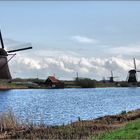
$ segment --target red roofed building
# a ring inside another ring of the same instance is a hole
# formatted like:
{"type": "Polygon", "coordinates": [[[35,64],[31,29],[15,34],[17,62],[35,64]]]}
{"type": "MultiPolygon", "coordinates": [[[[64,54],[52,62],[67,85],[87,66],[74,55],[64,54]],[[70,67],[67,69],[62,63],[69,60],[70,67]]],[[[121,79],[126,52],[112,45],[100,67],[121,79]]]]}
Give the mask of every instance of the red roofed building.
{"type": "Polygon", "coordinates": [[[64,88],[64,83],[63,83],[59,80],[57,79],[53,76],[49,76],[45,82],[45,85],[50,88],[64,88]]]}

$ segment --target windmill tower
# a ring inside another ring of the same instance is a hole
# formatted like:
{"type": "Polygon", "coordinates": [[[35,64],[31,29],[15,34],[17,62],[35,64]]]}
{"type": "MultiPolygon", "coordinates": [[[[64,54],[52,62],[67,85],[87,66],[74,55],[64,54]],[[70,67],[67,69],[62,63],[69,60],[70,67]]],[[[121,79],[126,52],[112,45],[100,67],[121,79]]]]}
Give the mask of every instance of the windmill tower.
{"type": "Polygon", "coordinates": [[[111,76],[107,78],[109,78],[109,82],[112,83],[114,82],[114,78],[118,78],[113,76],[113,71],[111,69],[111,75],[111,76]]]}
{"type": "Polygon", "coordinates": [[[32,47],[28,47],[14,50],[6,51],[4,47],[4,44],[1,32],[0,30],[0,41],[1,45],[0,52],[0,79],[12,79],[9,68],[8,63],[16,54],[14,53],[15,54],[11,54],[11,53],[24,50],[31,49],[32,49],[32,47]],[[6,57],[10,56],[10,58],[9,59],[6,57]]]}
{"type": "Polygon", "coordinates": [[[134,69],[130,70],[129,70],[128,74],[128,78],[127,79],[128,83],[136,83],[137,81],[137,72],[140,72],[140,70],[137,70],[135,58],[133,58],[134,65],[134,69]]]}

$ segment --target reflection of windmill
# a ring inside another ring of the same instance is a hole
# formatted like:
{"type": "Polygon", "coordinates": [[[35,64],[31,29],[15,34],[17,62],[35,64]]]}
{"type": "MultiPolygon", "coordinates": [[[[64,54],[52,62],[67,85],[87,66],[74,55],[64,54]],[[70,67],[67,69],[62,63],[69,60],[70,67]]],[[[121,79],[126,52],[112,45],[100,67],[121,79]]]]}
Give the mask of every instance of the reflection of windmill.
{"type": "Polygon", "coordinates": [[[118,78],[119,77],[114,77],[113,75],[113,71],[111,71],[111,76],[107,78],[109,78],[109,82],[113,83],[114,82],[114,78],[118,78]]]}
{"type": "Polygon", "coordinates": [[[2,49],[1,47],[0,50],[0,79],[11,79],[12,78],[9,70],[8,63],[16,54],[11,54],[11,53],[24,50],[31,49],[32,49],[32,47],[28,47],[14,50],[7,51],[5,50],[3,41],[1,31],[0,32],[0,40],[2,49]],[[7,60],[7,56],[9,56],[10,55],[12,56],[8,59],[7,60]]]}
{"type": "Polygon", "coordinates": [[[137,81],[137,72],[140,72],[140,70],[137,70],[135,58],[133,58],[134,64],[134,69],[130,70],[129,69],[127,81],[130,83],[136,83],[137,81]]]}

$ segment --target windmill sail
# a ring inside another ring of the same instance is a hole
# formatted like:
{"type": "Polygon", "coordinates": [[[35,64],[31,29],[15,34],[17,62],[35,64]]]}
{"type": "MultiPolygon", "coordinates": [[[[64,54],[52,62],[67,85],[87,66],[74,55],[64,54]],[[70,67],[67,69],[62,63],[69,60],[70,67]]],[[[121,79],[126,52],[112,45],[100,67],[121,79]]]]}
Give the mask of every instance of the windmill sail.
{"type": "Polygon", "coordinates": [[[135,58],[133,58],[134,62],[134,68],[136,71],[136,63],[135,58]]]}
{"type": "Polygon", "coordinates": [[[111,69],[111,77],[113,77],[113,73],[111,69]]]}
{"type": "Polygon", "coordinates": [[[7,51],[9,53],[20,51],[27,50],[28,49],[32,49],[32,47],[28,47],[24,48],[18,49],[7,51]]]}
{"type": "Polygon", "coordinates": [[[0,39],[2,48],[4,49],[4,45],[1,32],[0,30],[0,39]]]}

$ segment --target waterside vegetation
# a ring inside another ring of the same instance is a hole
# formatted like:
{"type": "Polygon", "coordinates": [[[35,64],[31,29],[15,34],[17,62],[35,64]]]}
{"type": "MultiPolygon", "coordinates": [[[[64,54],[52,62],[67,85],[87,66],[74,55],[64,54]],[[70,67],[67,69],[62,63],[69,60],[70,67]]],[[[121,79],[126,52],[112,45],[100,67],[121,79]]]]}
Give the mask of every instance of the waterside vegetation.
{"type": "Polygon", "coordinates": [[[96,140],[102,140],[100,139],[104,140],[106,139],[109,140],[119,139],[117,140],[122,139],[140,139],[140,119],[130,122],[121,128],[119,129],[108,132],[105,133],[99,136],[96,140]]]}
{"type": "Polygon", "coordinates": [[[45,82],[45,80],[41,79],[36,79],[38,78],[32,79],[27,79],[15,78],[17,79],[7,80],[0,80],[0,89],[22,89],[33,88],[38,89],[44,88],[42,89],[53,88],[90,88],[107,87],[140,87],[140,82],[134,83],[130,83],[123,81],[115,82],[103,81],[99,81],[92,79],[86,78],[70,80],[59,80],[59,84],[58,82],[56,87],[52,83],[52,86],[48,86],[45,82]]]}
{"type": "MultiPolygon", "coordinates": [[[[136,138],[140,138],[140,133],[135,137],[134,133],[135,133],[134,129],[139,130],[135,132],[137,133],[140,129],[140,125],[137,125],[138,121],[139,123],[140,121],[138,118],[140,118],[140,109],[137,110],[125,113],[124,112],[118,115],[107,116],[98,118],[94,120],[90,120],[88,121],[79,119],[78,121],[67,125],[57,126],[49,126],[45,125],[41,120],[41,123],[37,125],[32,123],[25,123],[19,121],[21,120],[16,119],[15,115],[10,111],[6,113],[1,113],[0,116],[0,138],[3,139],[88,139],[111,138],[111,137],[106,134],[110,133],[108,134],[115,133],[113,132],[118,133],[122,131],[125,133],[125,128],[130,130],[133,129],[133,135],[130,137],[131,139],[136,138]],[[130,123],[127,125],[128,122],[132,122],[130,123]],[[135,120],[137,121],[135,123],[134,119],[135,120]]],[[[127,138],[129,139],[129,135],[127,138]]],[[[119,138],[121,137],[116,137],[119,138]]]]}

